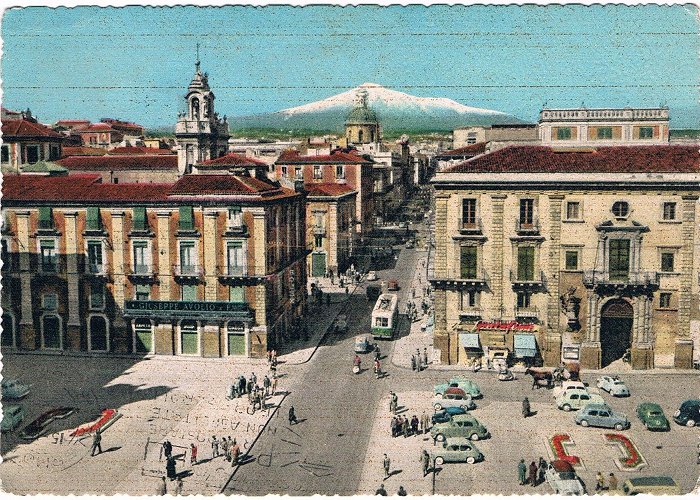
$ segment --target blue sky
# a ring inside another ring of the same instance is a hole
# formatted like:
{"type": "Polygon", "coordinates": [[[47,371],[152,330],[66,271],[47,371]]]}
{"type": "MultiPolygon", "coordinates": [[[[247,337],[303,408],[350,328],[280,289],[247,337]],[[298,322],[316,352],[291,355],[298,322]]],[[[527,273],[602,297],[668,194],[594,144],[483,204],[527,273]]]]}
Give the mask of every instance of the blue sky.
{"type": "Polygon", "coordinates": [[[700,72],[697,10],[691,6],[572,6],[565,6],[297,7],[225,7],[27,8],[6,11],[2,24],[3,49],[2,66],[4,105],[12,109],[30,108],[44,123],[66,118],[118,117],[151,126],[174,124],[194,68],[195,46],[199,42],[202,68],[209,73],[218,112],[232,117],[274,111],[324,98],[369,81],[419,96],[451,98],[464,104],[507,112],[532,122],[545,101],[550,107],[657,106],[665,103],[671,108],[672,128],[700,128],[698,89],[700,72]]]}

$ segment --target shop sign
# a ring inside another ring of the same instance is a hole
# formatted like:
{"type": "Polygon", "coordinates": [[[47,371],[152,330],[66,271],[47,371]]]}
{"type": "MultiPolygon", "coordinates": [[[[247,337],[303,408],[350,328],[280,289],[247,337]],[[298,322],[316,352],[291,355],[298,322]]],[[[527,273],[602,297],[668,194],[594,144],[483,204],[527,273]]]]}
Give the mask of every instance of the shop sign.
{"type": "Polygon", "coordinates": [[[247,304],[228,302],[204,301],[145,301],[133,300],[125,302],[125,311],[126,315],[139,317],[156,317],[161,318],[176,317],[180,318],[221,317],[241,316],[242,315],[249,316],[251,312],[247,304]]]}
{"type": "Polygon", "coordinates": [[[516,321],[495,321],[491,322],[483,321],[479,321],[476,325],[476,330],[507,330],[528,331],[532,331],[535,329],[535,325],[531,323],[520,323],[516,321]]]}
{"type": "Polygon", "coordinates": [[[568,360],[579,360],[580,350],[578,346],[565,346],[562,350],[562,355],[563,359],[568,360]]]}

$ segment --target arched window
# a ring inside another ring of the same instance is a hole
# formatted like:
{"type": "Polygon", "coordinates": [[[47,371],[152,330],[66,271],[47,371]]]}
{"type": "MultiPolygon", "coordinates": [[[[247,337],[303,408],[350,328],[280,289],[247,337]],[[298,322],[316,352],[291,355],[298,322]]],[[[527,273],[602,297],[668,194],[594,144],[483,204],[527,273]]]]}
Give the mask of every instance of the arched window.
{"type": "Polygon", "coordinates": [[[359,130],[358,135],[358,142],[361,143],[363,142],[363,130],[359,130]]]}
{"type": "Polygon", "coordinates": [[[370,142],[374,142],[375,138],[374,140],[374,130],[370,130],[370,142]]]}
{"type": "Polygon", "coordinates": [[[60,317],[55,314],[46,314],[41,318],[42,348],[47,349],[62,349],[62,322],[60,317]]]}
{"type": "Polygon", "coordinates": [[[191,100],[191,119],[196,120],[200,119],[200,106],[199,101],[196,97],[191,100]]]}
{"type": "Polygon", "coordinates": [[[91,315],[88,323],[89,331],[89,350],[94,351],[108,351],[109,349],[108,324],[106,318],[101,315],[91,315]]]}

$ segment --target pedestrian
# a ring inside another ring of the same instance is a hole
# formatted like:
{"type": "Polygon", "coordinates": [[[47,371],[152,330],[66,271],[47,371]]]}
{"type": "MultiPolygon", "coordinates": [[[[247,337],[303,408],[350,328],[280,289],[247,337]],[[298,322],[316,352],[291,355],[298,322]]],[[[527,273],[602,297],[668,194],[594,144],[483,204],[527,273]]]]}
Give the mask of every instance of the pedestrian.
{"type": "Polygon", "coordinates": [[[249,378],[246,383],[246,392],[249,396],[249,401],[250,399],[250,394],[252,391],[254,386],[251,378],[249,378]]]}
{"type": "Polygon", "coordinates": [[[427,369],[428,363],[428,357],[427,348],[424,348],[423,357],[423,364],[427,369]]]}
{"type": "Polygon", "coordinates": [[[423,478],[427,475],[430,463],[430,458],[428,453],[426,450],[422,450],[421,455],[421,461],[423,473],[423,478]]]}
{"type": "Polygon", "coordinates": [[[422,432],[426,434],[429,430],[430,426],[430,421],[428,416],[426,412],[424,410],[423,413],[421,417],[422,423],[422,432]]]}
{"type": "Polygon", "coordinates": [[[390,412],[396,415],[398,403],[398,398],[396,394],[392,391],[391,393],[390,391],[390,412]]]}
{"type": "Polygon", "coordinates": [[[383,496],[387,496],[387,493],[385,489],[384,488],[384,484],[381,484],[379,488],[375,491],[375,495],[383,496]]]}
{"type": "Polygon", "coordinates": [[[257,377],[255,373],[253,371],[250,378],[254,387],[257,386],[257,377]]]}
{"type": "Polygon", "coordinates": [[[272,384],[271,389],[272,396],[276,395],[278,379],[276,374],[273,374],[272,380],[272,384]]]}
{"type": "Polygon", "coordinates": [[[406,491],[403,487],[404,486],[400,486],[397,492],[397,495],[400,496],[407,496],[407,492],[406,491]]]}
{"type": "Polygon", "coordinates": [[[414,435],[418,435],[419,421],[417,416],[415,415],[414,414],[411,420],[411,428],[412,432],[414,435]]]}
{"type": "Polygon", "coordinates": [[[162,453],[165,457],[166,459],[170,457],[172,454],[172,445],[169,440],[166,439],[162,444],[162,453]]]}
{"type": "Polygon", "coordinates": [[[239,388],[238,391],[241,395],[246,393],[246,381],[244,376],[240,375],[238,380],[238,384],[239,388]]]}
{"type": "Polygon", "coordinates": [[[611,472],[609,475],[608,486],[608,490],[613,491],[617,490],[618,488],[618,481],[615,475],[611,472]]]}
{"type": "Polygon", "coordinates": [[[533,459],[529,467],[529,474],[528,481],[534,488],[537,484],[537,472],[538,468],[536,463],[533,459]]]}
{"type": "Polygon", "coordinates": [[[216,437],[217,436],[212,436],[211,442],[212,450],[212,458],[217,458],[219,455],[219,442],[216,437]]]}
{"type": "Polygon", "coordinates": [[[176,480],[176,484],[174,494],[176,496],[178,496],[182,494],[183,484],[183,482],[181,478],[179,478],[176,480]]]}
{"type": "Polygon", "coordinates": [[[276,365],[278,361],[277,357],[277,353],[275,349],[273,349],[272,352],[272,363],[276,365]]]}
{"type": "Polygon", "coordinates": [[[227,461],[230,460],[229,453],[229,448],[228,443],[226,437],[222,437],[219,446],[222,453],[227,461]]]}
{"type": "Polygon", "coordinates": [[[297,417],[296,418],[294,407],[290,406],[288,414],[288,418],[289,422],[290,425],[299,423],[298,422],[297,417]]]}
{"type": "Polygon", "coordinates": [[[268,349],[267,352],[267,359],[268,363],[271,363],[272,359],[272,351],[268,349]]]}
{"type": "Polygon", "coordinates": [[[377,358],[374,363],[374,370],[376,377],[376,379],[379,379],[381,375],[381,365],[379,360],[377,358]]]}
{"type": "Polygon", "coordinates": [[[527,418],[531,414],[531,410],[529,400],[526,396],[522,402],[522,412],[523,418],[527,418]]]}
{"type": "Polygon", "coordinates": [[[167,493],[166,477],[162,475],[161,480],[161,481],[158,486],[157,491],[157,495],[162,496],[166,495],[167,493]]]}
{"type": "Polygon", "coordinates": [[[99,428],[95,431],[93,438],[93,441],[91,451],[91,456],[95,456],[95,452],[98,450],[100,451],[96,454],[100,454],[104,451],[102,451],[101,442],[101,432],[99,428]]]}
{"type": "Polygon", "coordinates": [[[545,479],[545,474],[547,466],[547,464],[546,460],[542,457],[539,458],[538,469],[538,484],[540,484],[544,483],[545,479]]]}
{"type": "Polygon", "coordinates": [[[231,451],[231,462],[232,466],[234,466],[238,464],[240,453],[240,448],[235,439],[234,437],[232,448],[231,451]]]}
{"type": "Polygon", "coordinates": [[[596,473],[596,483],[595,492],[605,490],[605,482],[604,477],[600,471],[596,473]]]}
{"type": "Polygon", "coordinates": [[[412,355],[411,359],[411,363],[412,371],[416,371],[417,366],[416,363],[416,356],[414,355],[412,355]]]}
{"type": "Polygon", "coordinates": [[[169,480],[175,480],[177,476],[175,459],[171,456],[167,458],[166,465],[166,474],[169,480]]]}
{"type": "Polygon", "coordinates": [[[405,418],[404,418],[402,423],[404,439],[410,436],[410,423],[408,417],[407,417],[405,418]]]}
{"type": "Polygon", "coordinates": [[[190,452],[191,461],[191,465],[195,465],[197,462],[197,455],[198,451],[197,446],[193,443],[191,443],[190,452]]]}
{"type": "Polygon", "coordinates": [[[271,383],[270,379],[267,374],[264,378],[263,381],[263,385],[266,398],[269,394],[271,383]]]}
{"type": "Polygon", "coordinates": [[[521,458],[521,459],[518,465],[518,473],[519,485],[524,485],[526,480],[527,468],[524,459],[521,458]]]}
{"type": "Polygon", "coordinates": [[[383,465],[385,475],[384,479],[387,479],[390,475],[390,466],[391,462],[389,458],[386,453],[384,454],[383,465]]]}
{"type": "Polygon", "coordinates": [[[397,425],[397,419],[394,417],[393,416],[390,424],[391,428],[391,432],[392,438],[395,438],[397,433],[396,431],[397,425]]]}

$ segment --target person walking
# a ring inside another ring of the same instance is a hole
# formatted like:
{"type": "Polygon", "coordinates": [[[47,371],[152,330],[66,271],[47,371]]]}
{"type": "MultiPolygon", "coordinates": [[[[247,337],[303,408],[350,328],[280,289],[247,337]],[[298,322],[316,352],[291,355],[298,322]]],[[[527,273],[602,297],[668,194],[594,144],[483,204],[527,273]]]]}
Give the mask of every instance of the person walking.
{"type": "Polygon", "coordinates": [[[375,495],[384,496],[388,496],[383,484],[381,484],[379,488],[375,491],[375,495]]]}
{"type": "Polygon", "coordinates": [[[380,361],[377,358],[374,363],[374,370],[376,377],[376,379],[379,379],[381,375],[382,374],[380,361]]]}
{"type": "Polygon", "coordinates": [[[162,475],[161,480],[161,481],[158,486],[156,495],[160,496],[165,496],[167,493],[166,477],[162,475]]]}
{"type": "Polygon", "coordinates": [[[172,453],[172,446],[170,442],[167,439],[163,441],[161,449],[161,455],[165,457],[167,459],[172,453]]]}
{"type": "Polygon", "coordinates": [[[299,423],[296,416],[294,406],[290,406],[288,414],[288,418],[289,422],[290,425],[299,423]]]}
{"type": "Polygon", "coordinates": [[[545,479],[545,474],[547,466],[547,464],[546,460],[542,457],[539,458],[538,469],[538,484],[540,484],[544,483],[545,479]]]}
{"type": "Polygon", "coordinates": [[[525,397],[522,402],[522,412],[523,418],[525,418],[529,417],[531,413],[531,409],[529,399],[525,397]]]}
{"type": "Polygon", "coordinates": [[[383,463],[384,472],[385,474],[384,479],[385,479],[389,478],[390,474],[390,467],[391,463],[390,459],[386,453],[384,454],[383,463]]]}
{"type": "Polygon", "coordinates": [[[240,374],[238,381],[238,391],[241,395],[246,393],[246,381],[244,376],[240,374]]]}
{"type": "Polygon", "coordinates": [[[264,391],[266,398],[269,394],[271,384],[270,377],[269,379],[268,375],[265,375],[263,382],[264,391]]]}
{"type": "Polygon", "coordinates": [[[176,469],[176,465],[174,457],[171,456],[167,459],[166,464],[166,474],[169,480],[175,480],[177,476],[176,469]]]}
{"type": "Polygon", "coordinates": [[[415,415],[414,414],[411,420],[411,428],[412,434],[417,435],[418,435],[419,425],[419,421],[417,416],[415,415]]]}
{"type": "Polygon", "coordinates": [[[537,486],[537,472],[538,468],[536,463],[533,459],[529,467],[529,474],[528,481],[533,487],[537,486]]]}
{"type": "Polygon", "coordinates": [[[618,481],[616,476],[612,472],[609,474],[608,485],[608,490],[610,491],[614,491],[618,489],[618,481]]]}
{"type": "Polygon", "coordinates": [[[391,406],[392,404],[391,411],[395,414],[396,414],[398,409],[398,396],[393,392],[391,392],[391,406]]]}
{"type": "Polygon", "coordinates": [[[229,458],[230,460],[228,451],[229,449],[228,443],[226,437],[222,437],[219,446],[221,451],[223,455],[228,462],[229,458]]]}
{"type": "Polygon", "coordinates": [[[426,450],[422,450],[421,455],[421,461],[423,473],[423,478],[427,475],[429,467],[430,462],[430,458],[428,453],[426,450]]]}
{"type": "Polygon", "coordinates": [[[191,465],[193,465],[197,464],[197,456],[198,450],[197,446],[193,443],[191,443],[190,448],[190,459],[191,465]]]}
{"type": "Polygon", "coordinates": [[[396,417],[392,417],[391,424],[391,432],[392,438],[395,438],[397,433],[396,428],[397,430],[397,421],[396,417]]]}
{"type": "Polygon", "coordinates": [[[428,363],[428,357],[427,348],[424,348],[423,357],[423,364],[427,369],[428,363]]]}
{"type": "Polygon", "coordinates": [[[239,459],[240,455],[240,448],[236,441],[234,437],[233,443],[231,447],[231,461],[232,467],[238,464],[239,459]]]}
{"type": "Polygon", "coordinates": [[[406,491],[403,487],[404,486],[399,486],[399,488],[397,492],[397,496],[407,496],[407,492],[406,491]]]}
{"type": "Polygon", "coordinates": [[[278,379],[276,374],[273,374],[272,380],[271,391],[271,395],[274,396],[276,395],[277,389],[278,379]]]}
{"type": "Polygon", "coordinates": [[[416,363],[416,356],[414,355],[412,355],[411,359],[411,363],[412,371],[416,371],[417,366],[416,363]]]}
{"type": "Polygon", "coordinates": [[[605,480],[603,475],[599,470],[596,475],[596,485],[595,490],[596,492],[600,491],[605,490],[605,480]]]}
{"type": "Polygon", "coordinates": [[[524,485],[526,480],[527,468],[524,459],[521,458],[520,462],[518,464],[518,475],[519,485],[524,485]]]}
{"type": "Polygon", "coordinates": [[[212,459],[218,457],[219,455],[219,442],[216,437],[217,436],[212,436],[211,442],[212,450],[212,459]]]}
{"type": "Polygon", "coordinates": [[[97,454],[101,454],[103,451],[101,445],[101,438],[102,440],[100,428],[97,428],[93,436],[92,448],[91,449],[91,456],[95,456],[97,450],[99,450],[97,454]]]}
{"type": "Polygon", "coordinates": [[[403,432],[404,438],[406,438],[410,436],[410,428],[411,430],[409,418],[407,417],[403,419],[402,428],[403,426],[403,432]]]}
{"type": "Polygon", "coordinates": [[[183,482],[181,478],[178,478],[176,481],[175,489],[174,494],[176,496],[178,496],[182,494],[183,486],[183,482]]]}

